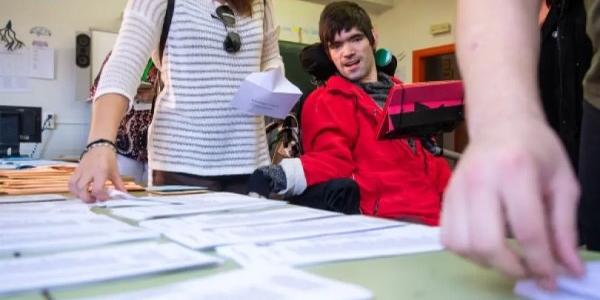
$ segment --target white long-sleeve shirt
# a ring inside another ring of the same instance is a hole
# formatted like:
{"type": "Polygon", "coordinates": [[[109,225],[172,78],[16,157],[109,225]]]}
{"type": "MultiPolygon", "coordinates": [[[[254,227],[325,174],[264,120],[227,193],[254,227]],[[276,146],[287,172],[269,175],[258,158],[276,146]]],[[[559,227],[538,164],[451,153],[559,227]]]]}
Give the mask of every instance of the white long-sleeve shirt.
{"type": "MultiPolygon", "coordinates": [[[[206,176],[244,174],[252,173],[254,169],[269,164],[269,158],[263,118],[244,113],[231,106],[230,102],[244,78],[251,73],[281,66],[282,62],[279,52],[277,31],[272,14],[272,0],[253,0],[253,15],[241,17],[236,13],[236,23],[233,29],[241,36],[241,49],[236,53],[227,53],[222,47],[227,32],[222,22],[212,17],[217,5],[211,0],[177,0],[160,69],[165,87],[156,100],[154,117],[149,132],[148,153],[150,169],[206,176]]],[[[131,103],[140,82],[140,76],[151,53],[156,55],[168,0],[129,0],[125,10],[123,22],[111,57],[105,66],[96,93],[96,99],[104,94],[115,93],[125,96],[131,103]]]]}

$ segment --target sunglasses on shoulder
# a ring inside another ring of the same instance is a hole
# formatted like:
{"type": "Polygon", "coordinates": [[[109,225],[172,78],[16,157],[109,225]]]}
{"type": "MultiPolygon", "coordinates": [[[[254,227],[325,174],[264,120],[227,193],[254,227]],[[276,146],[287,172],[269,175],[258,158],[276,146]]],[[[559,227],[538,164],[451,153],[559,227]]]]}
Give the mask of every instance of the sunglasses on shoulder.
{"type": "Polygon", "coordinates": [[[224,24],[227,34],[223,43],[224,50],[229,53],[234,53],[239,51],[241,47],[241,39],[239,34],[235,30],[235,16],[233,11],[228,5],[222,5],[216,8],[215,14],[211,14],[212,17],[219,20],[224,24]],[[231,30],[228,28],[234,28],[231,30]]]}

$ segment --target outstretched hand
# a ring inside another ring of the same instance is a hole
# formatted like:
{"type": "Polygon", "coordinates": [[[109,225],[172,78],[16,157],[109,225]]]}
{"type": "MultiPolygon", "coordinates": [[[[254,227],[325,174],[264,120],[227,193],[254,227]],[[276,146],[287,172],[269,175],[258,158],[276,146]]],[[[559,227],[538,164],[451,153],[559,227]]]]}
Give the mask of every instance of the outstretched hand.
{"type": "Polygon", "coordinates": [[[442,216],[442,241],[448,249],[483,266],[495,268],[507,275],[518,278],[533,277],[543,288],[554,289],[557,271],[562,267],[573,275],[582,275],[583,267],[577,252],[576,209],[579,196],[579,187],[567,157],[557,137],[542,120],[525,120],[521,122],[505,122],[485,131],[485,135],[473,140],[460,161],[445,193],[442,216]],[[508,245],[506,240],[509,230],[514,235],[520,250],[515,250],[508,245]]]}

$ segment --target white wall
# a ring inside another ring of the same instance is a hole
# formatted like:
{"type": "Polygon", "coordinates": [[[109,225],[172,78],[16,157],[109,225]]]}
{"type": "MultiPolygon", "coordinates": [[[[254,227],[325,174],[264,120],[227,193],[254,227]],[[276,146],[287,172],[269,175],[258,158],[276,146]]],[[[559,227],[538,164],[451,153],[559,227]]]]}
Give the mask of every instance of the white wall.
{"type": "MultiPolygon", "coordinates": [[[[46,40],[51,48],[55,48],[55,80],[32,79],[32,90],[28,93],[0,93],[0,105],[41,106],[44,113],[51,112],[55,113],[57,117],[56,130],[49,130],[44,133],[43,142],[36,152],[46,158],[55,158],[62,155],[73,156],[79,155],[85,142],[89,125],[90,111],[90,105],[76,98],[75,94],[76,86],[76,72],[74,49],[76,31],[88,31],[90,27],[99,28],[107,30],[117,30],[119,22],[119,16],[127,0],[84,0],[48,0],[44,1],[32,0],[20,0],[16,1],[0,0],[0,27],[4,27],[7,21],[11,20],[18,37],[29,46],[34,39],[46,40]],[[28,32],[33,26],[44,26],[51,30],[53,36],[38,38],[28,32]]],[[[34,144],[22,144],[21,149],[22,153],[29,154],[34,144]]]]}
{"type": "Polygon", "coordinates": [[[403,80],[408,82],[412,81],[412,53],[414,50],[455,43],[454,33],[456,21],[455,13],[456,9],[456,0],[396,0],[393,8],[373,17],[374,26],[379,34],[380,40],[378,47],[384,47],[389,49],[395,54],[403,53],[407,56],[399,64],[396,74],[403,80]],[[445,23],[447,22],[451,23],[452,33],[434,36],[429,33],[430,26],[434,24],[445,23]]]}

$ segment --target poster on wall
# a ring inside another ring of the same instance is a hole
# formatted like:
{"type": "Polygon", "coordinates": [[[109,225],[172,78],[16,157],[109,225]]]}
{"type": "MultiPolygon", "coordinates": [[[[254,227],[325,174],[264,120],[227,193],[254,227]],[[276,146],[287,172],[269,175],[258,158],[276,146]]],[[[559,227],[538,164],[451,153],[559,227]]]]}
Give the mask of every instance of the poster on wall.
{"type": "Polygon", "coordinates": [[[29,51],[22,47],[21,49],[12,51],[5,49],[0,49],[0,92],[31,92],[31,85],[29,77],[30,63],[30,58],[29,51]]]}
{"type": "Polygon", "coordinates": [[[55,78],[55,52],[53,48],[41,46],[33,46],[30,50],[30,77],[33,78],[43,79],[47,79],[51,80],[55,78]]]}

